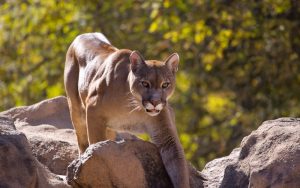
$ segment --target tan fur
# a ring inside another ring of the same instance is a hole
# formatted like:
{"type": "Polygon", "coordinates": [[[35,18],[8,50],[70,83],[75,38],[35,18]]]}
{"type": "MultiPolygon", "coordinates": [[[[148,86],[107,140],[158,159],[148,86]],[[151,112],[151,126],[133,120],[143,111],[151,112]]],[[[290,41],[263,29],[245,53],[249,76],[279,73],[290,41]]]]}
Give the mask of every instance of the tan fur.
{"type": "Polygon", "coordinates": [[[64,78],[65,86],[73,125],[76,131],[80,153],[84,152],[88,145],[104,140],[112,136],[110,132],[106,133],[108,128],[115,130],[127,131],[133,133],[148,133],[160,151],[166,169],[173,183],[174,187],[189,188],[188,172],[183,150],[176,131],[174,114],[166,99],[171,96],[175,87],[175,73],[177,69],[178,54],[174,54],[169,57],[167,61],[163,62],[153,60],[145,62],[138,52],[134,52],[126,49],[119,50],[109,44],[108,40],[103,40],[104,36],[93,33],[79,35],[71,45],[68,50],[66,58],[64,78]],[[163,89],[162,85],[168,81],[169,87],[163,89]]]}

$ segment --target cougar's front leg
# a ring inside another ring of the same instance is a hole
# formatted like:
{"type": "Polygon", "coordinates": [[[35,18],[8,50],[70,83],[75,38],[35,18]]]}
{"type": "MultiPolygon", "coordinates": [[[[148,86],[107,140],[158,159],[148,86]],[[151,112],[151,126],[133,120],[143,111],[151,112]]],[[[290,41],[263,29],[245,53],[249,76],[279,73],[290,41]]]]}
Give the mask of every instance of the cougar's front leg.
{"type": "Polygon", "coordinates": [[[172,112],[170,113],[169,109],[164,109],[158,116],[158,120],[155,124],[152,130],[151,138],[156,145],[159,149],[163,162],[169,176],[170,176],[172,183],[175,188],[190,188],[189,181],[189,177],[187,165],[184,155],[184,152],[179,140],[172,112]]]}
{"type": "Polygon", "coordinates": [[[98,103],[97,103],[97,99],[95,99],[96,101],[92,101],[87,104],[86,111],[86,119],[87,129],[89,144],[93,144],[98,142],[101,141],[106,140],[106,122],[105,118],[101,116],[101,105],[98,103]]]}

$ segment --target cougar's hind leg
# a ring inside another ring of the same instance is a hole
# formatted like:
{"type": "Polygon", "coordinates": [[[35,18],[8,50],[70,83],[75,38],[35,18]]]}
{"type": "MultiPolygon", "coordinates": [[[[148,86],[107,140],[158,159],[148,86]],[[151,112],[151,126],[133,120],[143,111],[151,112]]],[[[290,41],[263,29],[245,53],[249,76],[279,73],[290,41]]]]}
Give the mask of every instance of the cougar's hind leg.
{"type": "Polygon", "coordinates": [[[87,128],[85,122],[85,113],[81,106],[81,104],[76,101],[76,102],[70,98],[68,98],[69,108],[70,106],[70,112],[72,123],[76,133],[78,144],[80,154],[82,154],[86,149],[89,146],[87,132],[87,128]]]}
{"type": "Polygon", "coordinates": [[[79,67],[73,52],[72,51],[72,46],[71,46],[68,51],[66,60],[64,76],[64,80],[65,88],[68,100],[69,110],[70,108],[70,114],[73,126],[75,130],[78,142],[80,154],[84,152],[89,145],[88,143],[87,130],[85,122],[85,112],[83,107],[81,101],[78,90],[79,67]]]}

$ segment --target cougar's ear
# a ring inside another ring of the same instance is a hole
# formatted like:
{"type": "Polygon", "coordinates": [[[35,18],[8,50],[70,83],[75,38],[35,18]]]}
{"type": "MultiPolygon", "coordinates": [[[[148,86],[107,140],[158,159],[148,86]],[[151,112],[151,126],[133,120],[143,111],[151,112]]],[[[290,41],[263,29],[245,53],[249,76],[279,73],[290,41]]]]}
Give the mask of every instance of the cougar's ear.
{"type": "Polygon", "coordinates": [[[137,51],[133,51],[130,55],[130,58],[129,56],[131,66],[130,66],[133,73],[135,73],[138,69],[141,66],[145,64],[144,59],[141,54],[137,51]]]}
{"type": "Polygon", "coordinates": [[[173,53],[173,54],[169,56],[165,62],[166,65],[169,69],[170,70],[174,73],[177,72],[178,68],[179,60],[179,55],[177,53],[173,53]]]}

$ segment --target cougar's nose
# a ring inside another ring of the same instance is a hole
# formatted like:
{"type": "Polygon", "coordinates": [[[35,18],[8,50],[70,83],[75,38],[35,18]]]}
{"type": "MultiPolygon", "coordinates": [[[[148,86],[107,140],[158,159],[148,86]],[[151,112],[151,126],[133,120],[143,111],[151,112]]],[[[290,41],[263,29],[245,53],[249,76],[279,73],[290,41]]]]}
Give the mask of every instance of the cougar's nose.
{"type": "Polygon", "coordinates": [[[160,105],[161,101],[156,99],[152,99],[151,98],[150,102],[155,108],[159,103],[160,105]]]}

